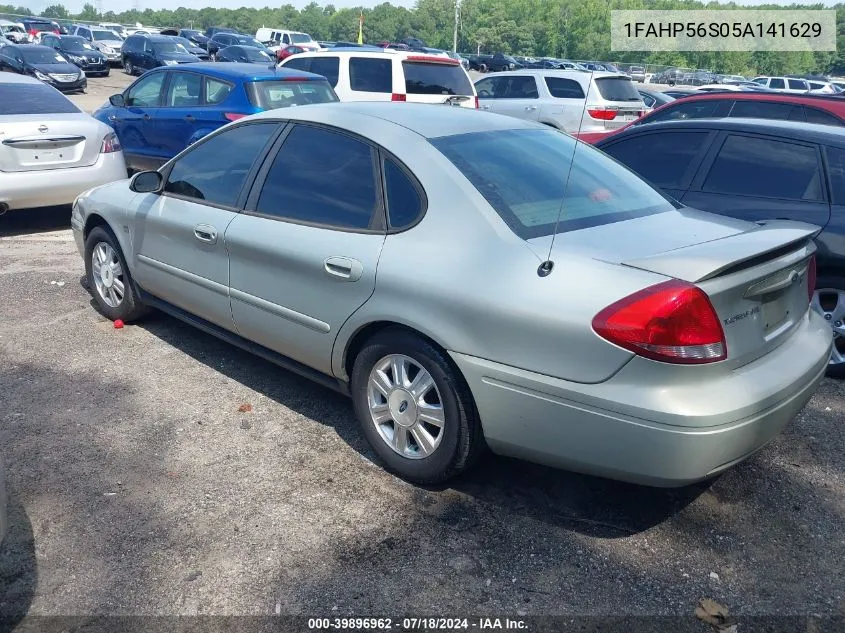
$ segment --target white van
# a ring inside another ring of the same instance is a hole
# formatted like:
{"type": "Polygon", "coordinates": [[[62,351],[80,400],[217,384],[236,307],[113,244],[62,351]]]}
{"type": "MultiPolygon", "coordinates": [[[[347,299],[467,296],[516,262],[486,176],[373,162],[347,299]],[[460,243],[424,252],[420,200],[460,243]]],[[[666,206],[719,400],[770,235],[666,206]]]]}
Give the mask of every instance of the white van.
{"type": "Polygon", "coordinates": [[[301,53],[287,58],[281,63],[281,67],[319,74],[325,76],[334,89],[341,101],[389,101],[446,104],[470,108],[478,108],[475,89],[466,71],[458,60],[414,52],[389,49],[377,51],[368,51],[349,48],[343,50],[335,49],[311,53],[301,53]]]}
{"type": "Polygon", "coordinates": [[[309,34],[305,33],[281,29],[261,27],[256,32],[255,39],[265,44],[274,52],[281,48],[294,44],[308,50],[318,51],[322,48],[309,34]]]}

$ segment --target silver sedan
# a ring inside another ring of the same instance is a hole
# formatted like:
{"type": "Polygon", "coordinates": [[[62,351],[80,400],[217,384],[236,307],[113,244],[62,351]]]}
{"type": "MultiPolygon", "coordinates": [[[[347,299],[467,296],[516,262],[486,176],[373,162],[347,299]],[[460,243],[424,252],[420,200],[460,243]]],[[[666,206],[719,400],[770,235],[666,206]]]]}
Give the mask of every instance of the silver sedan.
{"type": "Polygon", "coordinates": [[[11,210],[72,203],[77,195],[95,186],[127,178],[127,172],[121,147],[113,130],[77,108],[71,101],[57,90],[31,77],[0,72],[0,190],[0,213],[11,210]]]}
{"type": "Polygon", "coordinates": [[[362,431],[389,469],[414,482],[442,482],[470,466],[484,449],[583,472],[654,485],[677,486],[711,476],[749,456],[778,434],[807,402],[825,372],[832,340],[830,327],[809,306],[817,226],[786,222],[758,225],[678,207],[606,155],[555,130],[531,122],[466,109],[412,104],[346,103],[270,111],[228,125],[178,155],[157,172],[146,172],[83,195],[73,208],[72,225],[96,303],[106,317],[133,322],[152,306],[351,396],[362,431]]]}

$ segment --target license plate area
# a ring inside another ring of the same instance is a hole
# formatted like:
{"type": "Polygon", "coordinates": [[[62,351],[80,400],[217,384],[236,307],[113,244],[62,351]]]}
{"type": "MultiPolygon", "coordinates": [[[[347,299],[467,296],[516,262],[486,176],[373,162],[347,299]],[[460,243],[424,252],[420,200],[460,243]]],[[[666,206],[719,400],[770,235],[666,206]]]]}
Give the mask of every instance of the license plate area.
{"type": "Polygon", "coordinates": [[[791,321],[789,294],[788,289],[778,291],[761,295],[760,310],[760,319],[763,329],[763,333],[765,337],[778,333],[784,325],[791,321]]]}

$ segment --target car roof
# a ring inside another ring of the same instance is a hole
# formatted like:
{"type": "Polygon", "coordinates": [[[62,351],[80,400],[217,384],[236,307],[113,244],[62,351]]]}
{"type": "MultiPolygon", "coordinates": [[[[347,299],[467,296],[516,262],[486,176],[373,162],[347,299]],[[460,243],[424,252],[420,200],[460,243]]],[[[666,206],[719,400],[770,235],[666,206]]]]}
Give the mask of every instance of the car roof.
{"type": "Polygon", "coordinates": [[[607,71],[583,71],[575,69],[520,69],[520,70],[489,73],[485,74],[484,77],[495,76],[509,76],[517,73],[520,75],[545,76],[578,77],[609,78],[629,78],[624,73],[607,71]]]}
{"type": "Polygon", "coordinates": [[[173,36],[157,34],[146,34],[134,33],[129,37],[141,37],[146,38],[154,42],[164,42],[169,40],[173,36]]]}
{"type": "Polygon", "coordinates": [[[45,85],[40,81],[30,76],[13,73],[0,73],[0,83],[34,84],[41,85],[45,85]]]}
{"type": "Polygon", "coordinates": [[[312,80],[325,80],[324,76],[313,73],[279,67],[275,69],[271,68],[270,63],[265,66],[260,64],[246,63],[229,63],[200,62],[175,66],[166,66],[154,69],[146,73],[170,71],[183,72],[199,72],[207,76],[223,79],[247,81],[257,81],[277,79],[290,79],[300,77],[312,80]]]}
{"type": "MultiPolygon", "coordinates": [[[[735,118],[721,118],[684,119],[643,124],[629,128],[617,135],[607,136],[607,142],[648,131],[664,131],[672,129],[681,129],[720,130],[738,132],[746,132],[781,136],[796,140],[845,147],[845,127],[808,123],[801,121],[789,121],[769,119],[735,118]]],[[[602,145],[601,141],[596,145],[602,145]]]]}
{"type": "Polygon", "coordinates": [[[275,118],[283,120],[300,120],[326,123],[353,130],[359,129],[367,118],[406,129],[428,139],[470,133],[525,129],[538,129],[538,123],[512,117],[499,115],[473,109],[420,103],[407,103],[399,105],[391,102],[346,102],[339,104],[315,104],[304,107],[270,110],[253,116],[252,118],[275,118]]]}
{"type": "Polygon", "coordinates": [[[695,100],[704,99],[732,99],[751,100],[774,101],[797,104],[813,104],[818,105],[822,103],[831,107],[827,109],[841,109],[845,112],[845,97],[832,94],[802,94],[756,91],[732,91],[726,90],[718,92],[701,92],[693,93],[695,100]]]}

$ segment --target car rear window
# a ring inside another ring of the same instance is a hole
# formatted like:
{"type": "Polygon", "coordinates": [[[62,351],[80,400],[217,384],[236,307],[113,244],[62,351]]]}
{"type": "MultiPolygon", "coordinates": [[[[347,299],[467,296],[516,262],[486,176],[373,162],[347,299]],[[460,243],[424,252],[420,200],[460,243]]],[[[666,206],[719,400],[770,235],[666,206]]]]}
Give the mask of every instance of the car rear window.
{"type": "Polygon", "coordinates": [[[41,32],[49,32],[54,30],[54,27],[48,22],[30,22],[26,25],[30,31],[41,32]]]}
{"type": "Polygon", "coordinates": [[[251,103],[255,106],[265,110],[300,105],[335,102],[339,100],[336,94],[326,81],[321,80],[307,81],[284,81],[268,80],[270,81],[249,82],[246,86],[251,103]]]}
{"type": "Polygon", "coordinates": [[[432,143],[472,184],[517,235],[525,239],[552,234],[555,230],[564,232],[626,220],[671,210],[675,208],[665,197],[626,168],[592,147],[577,143],[572,137],[554,130],[530,129],[460,134],[432,139],[432,143]]]}
{"type": "Polygon", "coordinates": [[[471,84],[463,68],[458,64],[427,63],[410,61],[404,61],[402,65],[404,72],[406,94],[429,94],[470,96],[474,94],[471,84]]]}
{"type": "Polygon", "coordinates": [[[631,80],[626,77],[607,77],[595,79],[595,84],[602,98],[608,101],[640,101],[639,95],[631,80]]]}
{"type": "Polygon", "coordinates": [[[0,100],[0,115],[40,114],[55,114],[78,113],[81,112],[72,102],[56,90],[46,85],[1,83],[4,98],[0,100]]]}

